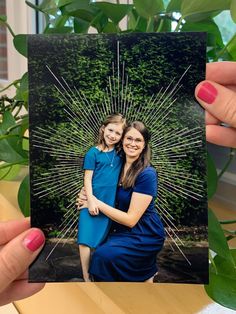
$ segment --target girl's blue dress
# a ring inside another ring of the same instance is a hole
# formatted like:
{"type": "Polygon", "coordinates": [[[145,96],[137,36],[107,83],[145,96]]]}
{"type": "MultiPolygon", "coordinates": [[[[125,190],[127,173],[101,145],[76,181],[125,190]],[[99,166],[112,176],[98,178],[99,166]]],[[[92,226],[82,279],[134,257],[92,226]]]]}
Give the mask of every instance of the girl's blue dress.
{"type": "MultiPolygon", "coordinates": [[[[83,170],[93,170],[92,185],[93,195],[100,200],[113,207],[115,204],[115,198],[119,176],[120,174],[122,163],[122,159],[117,153],[115,149],[108,152],[103,152],[95,147],[91,147],[85,156],[83,170]]],[[[104,239],[106,237],[111,225],[111,222],[109,218],[100,212],[99,215],[95,216],[90,215],[87,208],[82,208],[80,212],[78,228],[78,233],[77,244],[83,244],[92,248],[96,248],[104,239]]]]}
{"type": "Polygon", "coordinates": [[[106,241],[97,248],[93,254],[89,271],[93,276],[95,281],[103,281],[107,282],[116,281],[142,282],[154,276],[157,271],[156,258],[157,260],[157,254],[162,248],[164,242],[165,236],[164,228],[154,205],[154,199],[157,193],[157,177],[156,170],[152,167],[147,167],[139,174],[133,188],[124,189],[123,187],[118,187],[115,207],[127,213],[132,195],[133,191],[134,192],[150,195],[154,197],[143,215],[134,227],[130,228],[120,224],[113,222],[111,231],[106,241]]]}

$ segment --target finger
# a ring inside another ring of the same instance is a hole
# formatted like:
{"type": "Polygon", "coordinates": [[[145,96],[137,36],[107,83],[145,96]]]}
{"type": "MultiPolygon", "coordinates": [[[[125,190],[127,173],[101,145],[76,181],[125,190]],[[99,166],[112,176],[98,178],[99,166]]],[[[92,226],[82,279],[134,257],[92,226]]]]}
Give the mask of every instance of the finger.
{"type": "Polygon", "coordinates": [[[216,118],[223,122],[227,123],[233,127],[236,127],[236,93],[229,89],[214,82],[208,81],[204,81],[197,85],[195,92],[195,95],[200,104],[212,115],[216,118]]]}
{"type": "Polygon", "coordinates": [[[224,127],[225,126],[211,125],[207,125],[206,128],[206,137],[207,141],[214,144],[223,146],[227,147],[231,147],[236,148],[236,129],[224,127]]]}
{"type": "Polygon", "coordinates": [[[230,62],[224,61],[226,62],[218,62],[208,63],[206,67],[206,79],[209,80],[213,81],[219,84],[226,85],[236,85],[236,74],[235,76],[236,70],[236,62],[230,62]]]}
{"type": "Polygon", "coordinates": [[[0,306],[7,304],[13,301],[15,301],[29,297],[38,292],[46,285],[43,283],[30,283],[29,284],[27,280],[19,280],[21,281],[12,282],[14,283],[10,284],[8,288],[1,294],[0,299],[0,306]]]}
{"type": "Polygon", "coordinates": [[[45,238],[42,231],[38,229],[34,228],[29,230],[22,233],[8,243],[2,250],[0,254],[0,292],[4,291],[7,286],[22,274],[26,270],[36,257],[42,248],[44,244],[45,238]]]}
{"type": "Polygon", "coordinates": [[[214,125],[220,124],[220,121],[212,115],[207,111],[205,111],[205,121],[206,125],[212,125],[216,124],[214,125]]]}
{"type": "Polygon", "coordinates": [[[22,273],[16,280],[23,280],[27,279],[28,281],[29,275],[29,270],[28,269],[22,273]]]}
{"type": "Polygon", "coordinates": [[[0,245],[2,245],[8,242],[26,230],[30,228],[30,220],[27,218],[23,218],[25,219],[13,220],[5,222],[0,222],[0,245]]]}

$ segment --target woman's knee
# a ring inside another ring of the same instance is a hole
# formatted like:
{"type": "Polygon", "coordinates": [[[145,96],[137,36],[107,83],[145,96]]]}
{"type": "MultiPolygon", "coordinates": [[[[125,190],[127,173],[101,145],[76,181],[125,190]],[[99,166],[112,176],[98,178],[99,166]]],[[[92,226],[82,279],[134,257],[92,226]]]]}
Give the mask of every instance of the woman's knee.
{"type": "Polygon", "coordinates": [[[119,251],[114,248],[109,247],[108,249],[106,246],[102,246],[98,248],[97,248],[94,253],[93,255],[93,259],[97,260],[98,259],[103,261],[104,262],[109,263],[113,263],[115,261],[119,260],[120,255],[119,251]]]}

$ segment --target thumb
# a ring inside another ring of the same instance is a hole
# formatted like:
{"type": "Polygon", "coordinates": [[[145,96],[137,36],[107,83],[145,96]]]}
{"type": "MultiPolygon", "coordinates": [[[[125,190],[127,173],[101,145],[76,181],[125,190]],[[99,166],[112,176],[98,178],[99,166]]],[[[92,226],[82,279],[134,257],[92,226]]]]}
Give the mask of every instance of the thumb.
{"type": "Polygon", "coordinates": [[[230,125],[232,127],[236,127],[236,93],[233,91],[221,85],[211,81],[203,81],[197,85],[195,91],[195,95],[200,104],[212,115],[219,120],[230,125]]]}
{"type": "Polygon", "coordinates": [[[28,230],[19,235],[2,248],[0,252],[0,293],[12,282],[16,279],[26,270],[36,257],[43,246],[45,239],[43,232],[38,229],[35,228],[28,230]]]}

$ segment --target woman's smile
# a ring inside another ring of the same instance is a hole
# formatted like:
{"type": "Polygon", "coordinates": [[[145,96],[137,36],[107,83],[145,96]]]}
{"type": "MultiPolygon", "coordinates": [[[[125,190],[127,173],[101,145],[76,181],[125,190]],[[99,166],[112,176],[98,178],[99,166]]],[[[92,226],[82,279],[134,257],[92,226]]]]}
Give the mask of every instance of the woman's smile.
{"type": "Polygon", "coordinates": [[[143,150],[145,145],[143,136],[142,135],[139,131],[134,128],[132,128],[125,134],[123,142],[123,148],[125,153],[127,157],[136,158],[138,158],[143,150]]]}

